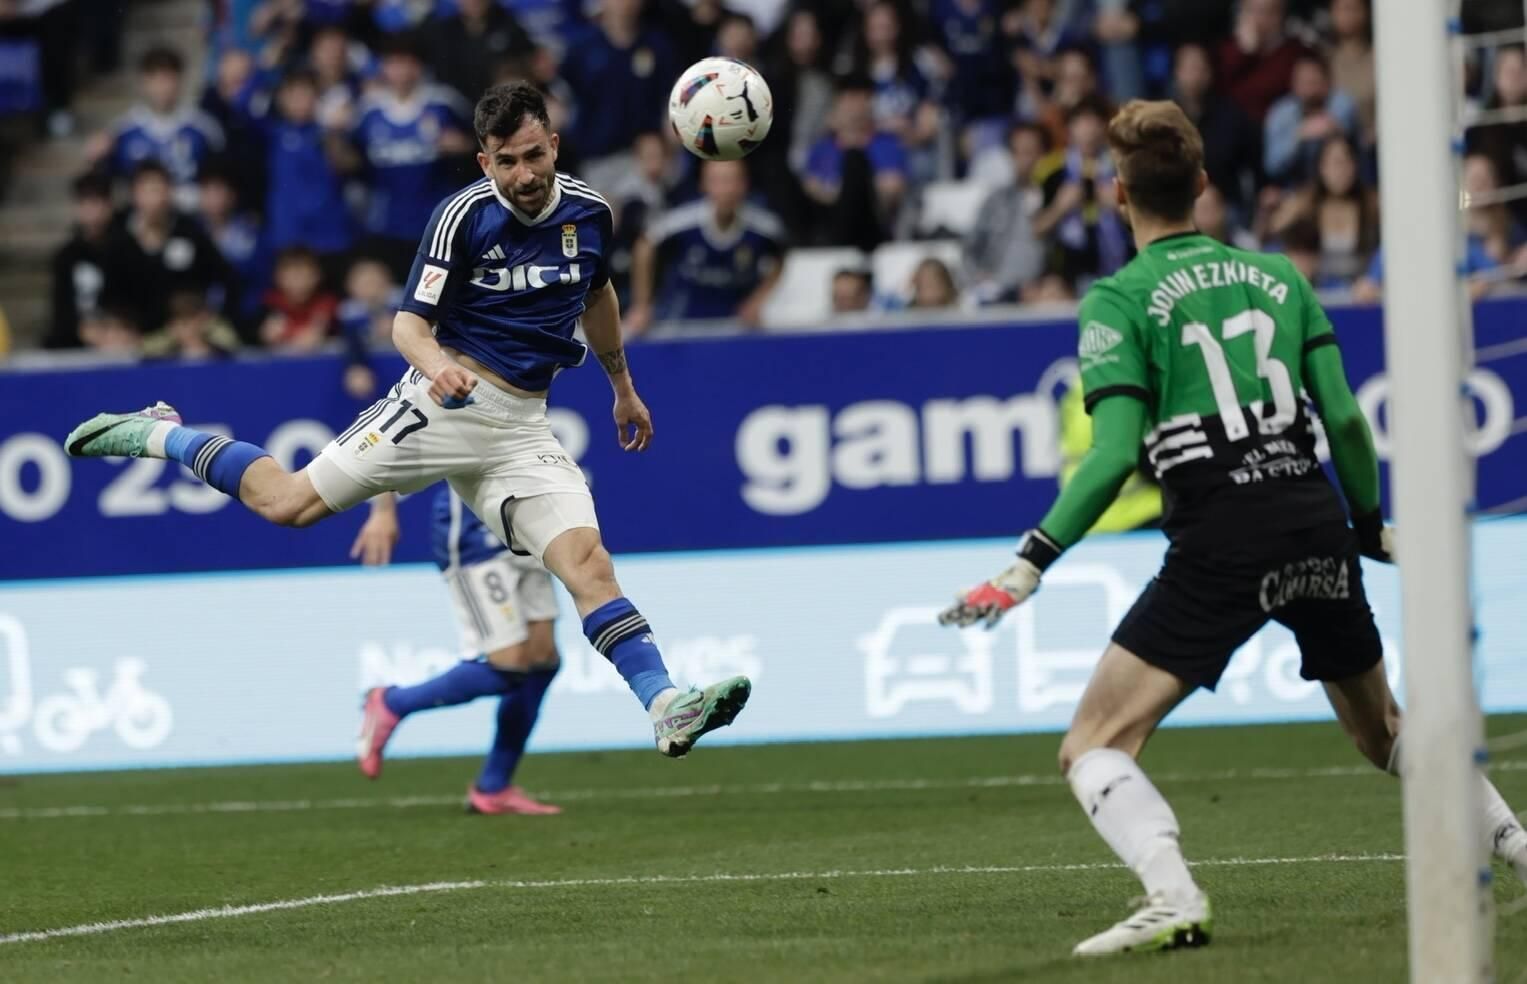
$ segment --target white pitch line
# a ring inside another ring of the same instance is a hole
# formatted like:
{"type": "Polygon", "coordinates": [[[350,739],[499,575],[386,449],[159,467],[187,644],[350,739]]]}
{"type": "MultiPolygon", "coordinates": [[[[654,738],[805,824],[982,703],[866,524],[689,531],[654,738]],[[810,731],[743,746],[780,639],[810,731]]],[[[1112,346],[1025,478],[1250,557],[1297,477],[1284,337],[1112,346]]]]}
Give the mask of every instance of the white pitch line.
{"type": "MultiPolygon", "coordinates": [[[[1066,784],[1061,775],[1045,773],[951,779],[823,780],[789,783],[601,788],[537,791],[534,795],[555,802],[658,799],[727,796],[1048,787],[1066,784]]],[[[416,796],[182,803],[21,807],[0,809],[0,821],[61,819],[124,816],[204,815],[362,809],[402,809],[459,805],[464,801],[460,795],[420,795],[416,796]]],[[[1151,775],[1156,783],[1181,783],[1386,776],[1367,765],[1312,768],[1258,768],[1198,773],[1163,773],[1151,775]]],[[[1491,763],[1492,771],[1527,771],[1527,759],[1491,763]]]]}
{"type": "MultiPolygon", "coordinates": [[[[681,884],[740,883],[964,875],[1052,873],[1125,869],[1118,863],[1075,863],[1015,866],[940,866],[912,868],[765,873],[721,873],[685,876],[660,875],[542,880],[474,880],[395,886],[253,904],[200,909],[173,914],[82,924],[73,926],[0,935],[0,945],[43,941],[60,938],[96,935],[117,931],[240,917],[278,911],[334,905],[377,898],[488,889],[521,890],[622,887],[681,884]]],[[[1209,859],[1189,863],[1196,867],[1227,867],[1341,863],[1387,863],[1405,860],[1403,855],[1386,853],[1294,857],[1209,859]]]]}

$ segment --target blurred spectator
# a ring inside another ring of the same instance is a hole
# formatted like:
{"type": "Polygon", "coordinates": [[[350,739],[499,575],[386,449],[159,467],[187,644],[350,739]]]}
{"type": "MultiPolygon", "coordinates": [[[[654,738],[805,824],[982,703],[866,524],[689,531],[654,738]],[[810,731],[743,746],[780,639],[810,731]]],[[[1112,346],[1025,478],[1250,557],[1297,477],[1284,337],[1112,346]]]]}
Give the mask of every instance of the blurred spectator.
{"type": "Polygon", "coordinates": [[[818,220],[828,245],[853,245],[868,252],[886,240],[905,196],[908,180],[908,166],[904,147],[895,135],[876,130],[872,106],[873,90],[867,80],[851,77],[840,81],[831,116],[829,133],[819,138],[807,157],[804,184],[808,195],[824,209],[818,220]]]}
{"type": "Polygon", "coordinates": [[[1268,112],[1264,127],[1264,171],[1269,180],[1286,186],[1303,183],[1311,177],[1321,148],[1328,138],[1341,134],[1356,141],[1359,133],[1356,105],[1346,93],[1332,88],[1328,68],[1323,57],[1315,52],[1302,52],[1294,62],[1291,92],[1277,101],[1268,112]]]}
{"type": "MultiPolygon", "coordinates": [[[[1527,182],[1527,122],[1515,122],[1472,128],[1465,133],[1468,152],[1485,154],[1491,158],[1503,184],[1511,185],[1527,182]]],[[[1516,109],[1527,107],[1527,50],[1520,45],[1509,45],[1497,49],[1495,55],[1492,91],[1484,105],[1485,110],[1516,109]]],[[[1527,219],[1527,202],[1517,201],[1510,206],[1520,222],[1527,219]]]]}
{"type": "Polygon", "coordinates": [[[1004,56],[998,0],[932,0],[933,26],[948,58],[950,75],[944,99],[962,124],[979,124],[985,121],[1006,121],[1015,112],[1014,93],[1017,80],[1013,63],[1004,56]]]}
{"type": "Polygon", "coordinates": [[[241,324],[253,317],[269,278],[269,263],[261,241],[259,223],[240,207],[239,195],[230,173],[212,161],[201,174],[198,209],[202,227],[234,274],[234,292],[225,306],[225,312],[241,324]]]}
{"type": "Polygon", "coordinates": [[[1346,93],[1355,103],[1359,125],[1357,136],[1362,146],[1371,148],[1376,138],[1376,84],[1369,0],[1330,0],[1330,15],[1332,39],[1326,51],[1332,81],[1336,89],[1346,93]]]}
{"type": "MultiPolygon", "coordinates": [[[[584,161],[584,177],[595,187],[607,186],[598,159],[625,153],[638,133],[663,125],[669,90],[678,71],[667,40],[659,33],[641,25],[643,0],[602,0],[593,26],[571,38],[560,72],[576,100],[575,119],[566,134],[584,161]]],[[[605,173],[613,173],[621,166],[617,161],[605,165],[605,173]]]]}
{"type": "Polygon", "coordinates": [[[1245,216],[1250,214],[1261,169],[1261,134],[1242,111],[1215,88],[1211,64],[1207,50],[1199,44],[1189,43],[1179,47],[1175,54],[1173,76],[1174,86],[1173,97],[1203,136],[1205,148],[1205,168],[1211,183],[1220,189],[1232,209],[1245,216]]]}
{"type": "Polygon", "coordinates": [[[791,13],[782,31],[782,51],[770,60],[768,77],[775,102],[775,122],[769,139],[760,150],[765,151],[773,144],[786,143],[789,165],[798,170],[804,166],[809,149],[826,127],[833,100],[833,83],[823,65],[823,39],[817,14],[809,8],[799,8],[791,13]]]}
{"type": "Polygon", "coordinates": [[[346,277],[346,296],[337,309],[337,320],[345,343],[347,363],[344,379],[344,389],[353,399],[366,400],[376,392],[376,377],[369,364],[369,353],[373,347],[382,346],[390,348],[392,324],[400,301],[400,289],[385,263],[363,255],[352,263],[346,277]]]}
{"type": "Polygon", "coordinates": [[[1052,242],[1050,268],[1077,291],[1083,289],[1090,280],[1116,272],[1129,258],[1131,246],[1112,184],[1116,172],[1106,144],[1107,108],[1097,99],[1089,99],[1072,109],[1069,120],[1070,141],[1061,169],[1049,180],[1045,207],[1033,221],[1034,231],[1052,242]]]}
{"type": "Polygon", "coordinates": [[[1218,78],[1221,89],[1256,124],[1261,125],[1271,105],[1289,90],[1294,63],[1305,47],[1285,33],[1285,0],[1243,0],[1235,20],[1233,37],[1221,41],[1219,52],[1218,78]]]}
{"type": "Polygon", "coordinates": [[[750,64],[756,64],[759,44],[758,33],[752,19],[743,14],[733,13],[726,13],[720,19],[715,38],[715,53],[722,57],[730,58],[750,64]]]}
{"type": "Polygon", "coordinates": [[[612,208],[614,241],[607,255],[610,275],[623,309],[631,307],[630,280],[634,249],[643,232],[662,215],[670,199],[670,191],[675,182],[674,150],[664,133],[648,132],[637,136],[633,149],[636,166],[622,175],[604,194],[612,208]]]}
{"type": "Polygon", "coordinates": [[[929,256],[920,261],[914,270],[911,280],[908,307],[914,309],[939,309],[957,306],[959,302],[959,295],[952,273],[942,260],[929,256]]]}
{"type": "Polygon", "coordinates": [[[1362,182],[1356,150],[1349,138],[1339,135],[1328,140],[1321,149],[1316,175],[1309,184],[1287,196],[1277,207],[1271,221],[1271,233],[1276,238],[1296,222],[1311,221],[1319,233],[1320,259],[1316,281],[1349,285],[1364,271],[1379,240],[1378,194],[1362,182]]]}
{"type": "Polygon", "coordinates": [[[888,0],[873,0],[865,10],[859,44],[855,54],[854,72],[869,78],[874,88],[873,114],[876,127],[899,138],[908,155],[908,161],[915,183],[932,179],[939,171],[937,139],[941,132],[942,115],[934,99],[929,80],[915,62],[915,38],[905,28],[896,4],[888,0]]]}
{"type": "Polygon", "coordinates": [[[783,227],[772,213],[747,203],[747,171],[741,162],[709,161],[702,168],[703,199],[672,210],[648,229],[635,248],[632,279],[633,305],[625,320],[628,333],[640,336],[653,321],[734,319],[747,328],[759,326],[764,303],[778,279],[785,242],[783,227]]]}
{"type": "Polygon", "coordinates": [[[402,35],[387,41],[381,49],[381,86],[366,95],[357,108],[356,120],[350,136],[366,172],[369,199],[364,226],[368,234],[367,249],[385,260],[397,280],[405,279],[411,266],[419,237],[436,205],[453,187],[444,158],[476,150],[475,141],[467,135],[472,110],[452,89],[425,83],[423,63],[416,42],[402,35]]]}
{"type": "MultiPolygon", "coordinates": [[[[14,112],[38,112],[45,121],[47,130],[52,136],[61,137],[73,132],[74,119],[70,108],[74,98],[80,43],[76,5],[66,0],[8,0],[0,3],[0,54],[4,59],[0,79],[25,90],[23,99],[9,107],[14,112]]],[[[22,93],[11,93],[13,99],[22,93]]]]}
{"type": "Polygon", "coordinates": [[[139,163],[131,181],[130,207],[118,218],[108,243],[105,289],[122,316],[143,331],[155,331],[167,322],[167,299],[176,292],[197,292],[219,307],[230,292],[233,278],[220,253],[195,218],[175,208],[169,171],[155,159],[139,163]]]}
{"type": "Polygon", "coordinates": [[[201,360],[226,357],[238,350],[240,343],[239,336],[227,321],[217,316],[208,306],[202,293],[181,291],[171,296],[168,303],[168,320],[163,329],[143,338],[142,353],[147,357],[201,360]]]}
{"type": "Polygon", "coordinates": [[[1294,223],[1282,232],[1279,245],[1286,256],[1311,285],[1318,290],[1327,290],[1345,287],[1344,283],[1323,277],[1320,272],[1320,231],[1313,221],[1306,219],[1294,223]]]}
{"type": "Polygon", "coordinates": [[[1064,49],[1080,43],[1085,39],[1072,31],[1065,0],[1020,0],[1008,8],[1001,20],[1001,26],[1010,54],[1010,61],[1018,71],[1024,115],[1032,116],[1044,104],[1055,80],[1058,54],[1064,49]]]}
{"type": "MultiPolygon", "coordinates": [[[[1497,285],[1527,272],[1527,248],[1523,244],[1523,229],[1513,220],[1505,204],[1471,204],[1500,189],[1500,184],[1493,162],[1483,155],[1471,155],[1465,159],[1463,167],[1463,187],[1469,204],[1465,213],[1466,247],[1464,266],[1471,298],[1478,300],[1497,285]]],[[[1384,271],[1383,250],[1376,250],[1365,274],[1353,287],[1353,299],[1367,303],[1376,303],[1381,300],[1384,271]]]]}
{"type": "Polygon", "coordinates": [[[1009,185],[994,190],[985,198],[975,225],[965,239],[964,248],[966,279],[977,299],[984,303],[1015,301],[1024,287],[1038,279],[1044,273],[1045,249],[1043,238],[1034,230],[1034,218],[1043,206],[1044,195],[1036,168],[1050,150],[1048,134],[1041,126],[1030,123],[1014,127],[1009,138],[1014,177],[1009,185]]]}
{"type": "Polygon", "coordinates": [[[260,342],[267,347],[291,351],[311,351],[321,346],[330,334],[338,303],[336,298],[322,289],[324,274],[317,255],[304,246],[288,246],[276,256],[273,288],[266,292],[259,332],[260,342]]]}
{"type": "Polygon", "coordinates": [[[1068,143],[1068,122],[1070,111],[1085,100],[1096,99],[1106,110],[1107,101],[1101,97],[1096,67],[1090,55],[1082,48],[1067,48],[1055,57],[1055,79],[1051,98],[1040,107],[1025,115],[1039,120],[1049,130],[1053,146],[1062,147],[1068,143]]]}
{"type": "Polygon", "coordinates": [[[1212,184],[1208,184],[1195,202],[1193,216],[1195,225],[1199,231],[1227,245],[1246,250],[1259,250],[1259,244],[1249,231],[1235,222],[1219,189],[1212,184]]]}
{"type": "Polygon", "coordinates": [[[314,34],[308,48],[307,63],[313,72],[318,93],[317,117],[325,127],[343,127],[349,125],[355,104],[363,90],[363,74],[369,54],[363,47],[353,46],[349,36],[342,27],[332,25],[319,28],[314,34]]]}
{"type": "Polygon", "coordinates": [[[99,174],[88,173],[77,178],[73,183],[74,225],[70,239],[53,255],[51,266],[51,290],[52,308],[51,327],[45,343],[49,349],[77,348],[82,344],[80,333],[81,321],[96,310],[101,300],[105,283],[112,216],[111,190],[109,182],[99,174]]]}
{"type": "Polygon", "coordinates": [[[831,283],[831,310],[833,314],[849,314],[866,312],[870,309],[873,298],[872,276],[867,270],[860,268],[842,268],[834,273],[831,283]]]}
{"type": "Polygon", "coordinates": [[[495,66],[507,59],[517,59],[527,62],[536,45],[510,11],[492,0],[457,0],[455,14],[435,19],[422,29],[428,63],[436,80],[452,89],[464,99],[474,103],[492,83],[495,66]]]}
{"type": "Polygon", "coordinates": [[[85,346],[96,351],[122,355],[136,355],[140,351],[142,339],[142,329],[133,312],[129,309],[112,304],[103,304],[81,320],[80,337],[85,346]]]}
{"type": "Polygon", "coordinates": [[[217,121],[197,108],[181,105],[184,64],[179,53],[170,48],[158,47],[147,50],[139,61],[140,100],[104,134],[93,140],[86,151],[92,160],[101,162],[113,177],[128,176],[141,161],[156,160],[166,168],[180,194],[182,204],[191,204],[194,197],[194,185],[201,163],[224,148],[224,134],[217,121]]]}
{"type": "Polygon", "coordinates": [[[299,69],[288,72],[277,88],[273,106],[254,112],[249,96],[243,105],[263,143],[267,178],[265,225],[266,246],[274,251],[299,243],[333,258],[352,246],[354,232],[339,173],[330,154],[340,155],[316,119],[318,93],[316,78],[310,70],[299,69]]]}
{"type": "Polygon", "coordinates": [[[1146,81],[1140,41],[1141,19],[1132,8],[1131,0],[1097,0],[1097,14],[1093,24],[1093,32],[1100,46],[1108,95],[1116,104],[1144,96],[1146,81]]]}
{"type": "Polygon", "coordinates": [[[232,176],[240,199],[249,203],[265,202],[266,184],[266,155],[262,136],[256,122],[250,118],[246,105],[254,93],[256,66],[253,57],[245,51],[235,49],[225,52],[217,61],[214,79],[207,86],[200,101],[200,108],[218,122],[225,134],[226,150],[220,157],[232,176]]]}

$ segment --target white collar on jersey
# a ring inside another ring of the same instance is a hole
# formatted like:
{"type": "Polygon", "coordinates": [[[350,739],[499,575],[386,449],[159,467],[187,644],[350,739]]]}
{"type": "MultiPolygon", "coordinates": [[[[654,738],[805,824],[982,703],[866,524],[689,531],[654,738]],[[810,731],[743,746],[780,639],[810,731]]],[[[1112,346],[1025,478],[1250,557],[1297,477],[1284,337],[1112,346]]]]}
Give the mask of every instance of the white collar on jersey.
{"type": "Polygon", "coordinates": [[[510,211],[513,216],[523,224],[532,226],[541,224],[553,213],[560,204],[562,195],[560,184],[554,178],[551,193],[544,208],[536,216],[531,216],[516,206],[502,194],[495,181],[490,180],[490,185],[494,196],[503,207],[510,211]]]}

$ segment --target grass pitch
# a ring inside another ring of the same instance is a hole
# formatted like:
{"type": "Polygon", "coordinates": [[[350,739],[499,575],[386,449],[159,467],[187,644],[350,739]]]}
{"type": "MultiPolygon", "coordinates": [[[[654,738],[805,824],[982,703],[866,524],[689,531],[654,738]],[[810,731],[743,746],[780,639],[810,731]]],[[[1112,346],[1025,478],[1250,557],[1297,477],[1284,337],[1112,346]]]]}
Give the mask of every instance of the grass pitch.
{"type": "MultiPolygon", "coordinates": [[[[1207,950],[1082,962],[1068,957],[1072,944],[1123,916],[1139,886],[1103,847],[1054,771],[1055,736],[706,749],[677,764],[649,752],[530,756],[519,780],[568,810],[558,818],[464,816],[458,801],[477,764],[461,760],[391,761],[380,783],[365,782],[350,764],[30,777],[0,780],[0,981],[37,981],[769,981],[1346,982],[1404,980],[1406,957],[1399,785],[1365,766],[1332,724],[1301,726],[1167,731],[1155,738],[1143,761],[1179,813],[1186,849],[1215,905],[1217,937],[1207,950]]],[[[1499,920],[1498,980],[1527,980],[1527,913],[1499,920]]],[[[1508,798],[1527,808],[1527,758],[1499,762],[1495,778],[1508,798]]],[[[1506,907],[1524,892],[1502,869],[1496,897],[1506,907]]],[[[1527,729],[1527,717],[1492,719],[1493,734],[1527,729]]]]}

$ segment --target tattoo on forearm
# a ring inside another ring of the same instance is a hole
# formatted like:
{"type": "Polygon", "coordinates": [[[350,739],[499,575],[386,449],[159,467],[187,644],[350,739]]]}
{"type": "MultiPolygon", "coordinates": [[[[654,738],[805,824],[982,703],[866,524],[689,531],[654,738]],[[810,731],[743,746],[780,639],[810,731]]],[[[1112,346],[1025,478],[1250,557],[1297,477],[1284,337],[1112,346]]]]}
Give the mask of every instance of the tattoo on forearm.
{"type": "Polygon", "coordinates": [[[598,354],[599,359],[608,375],[614,376],[627,372],[627,361],[622,347],[613,351],[598,354]]]}

